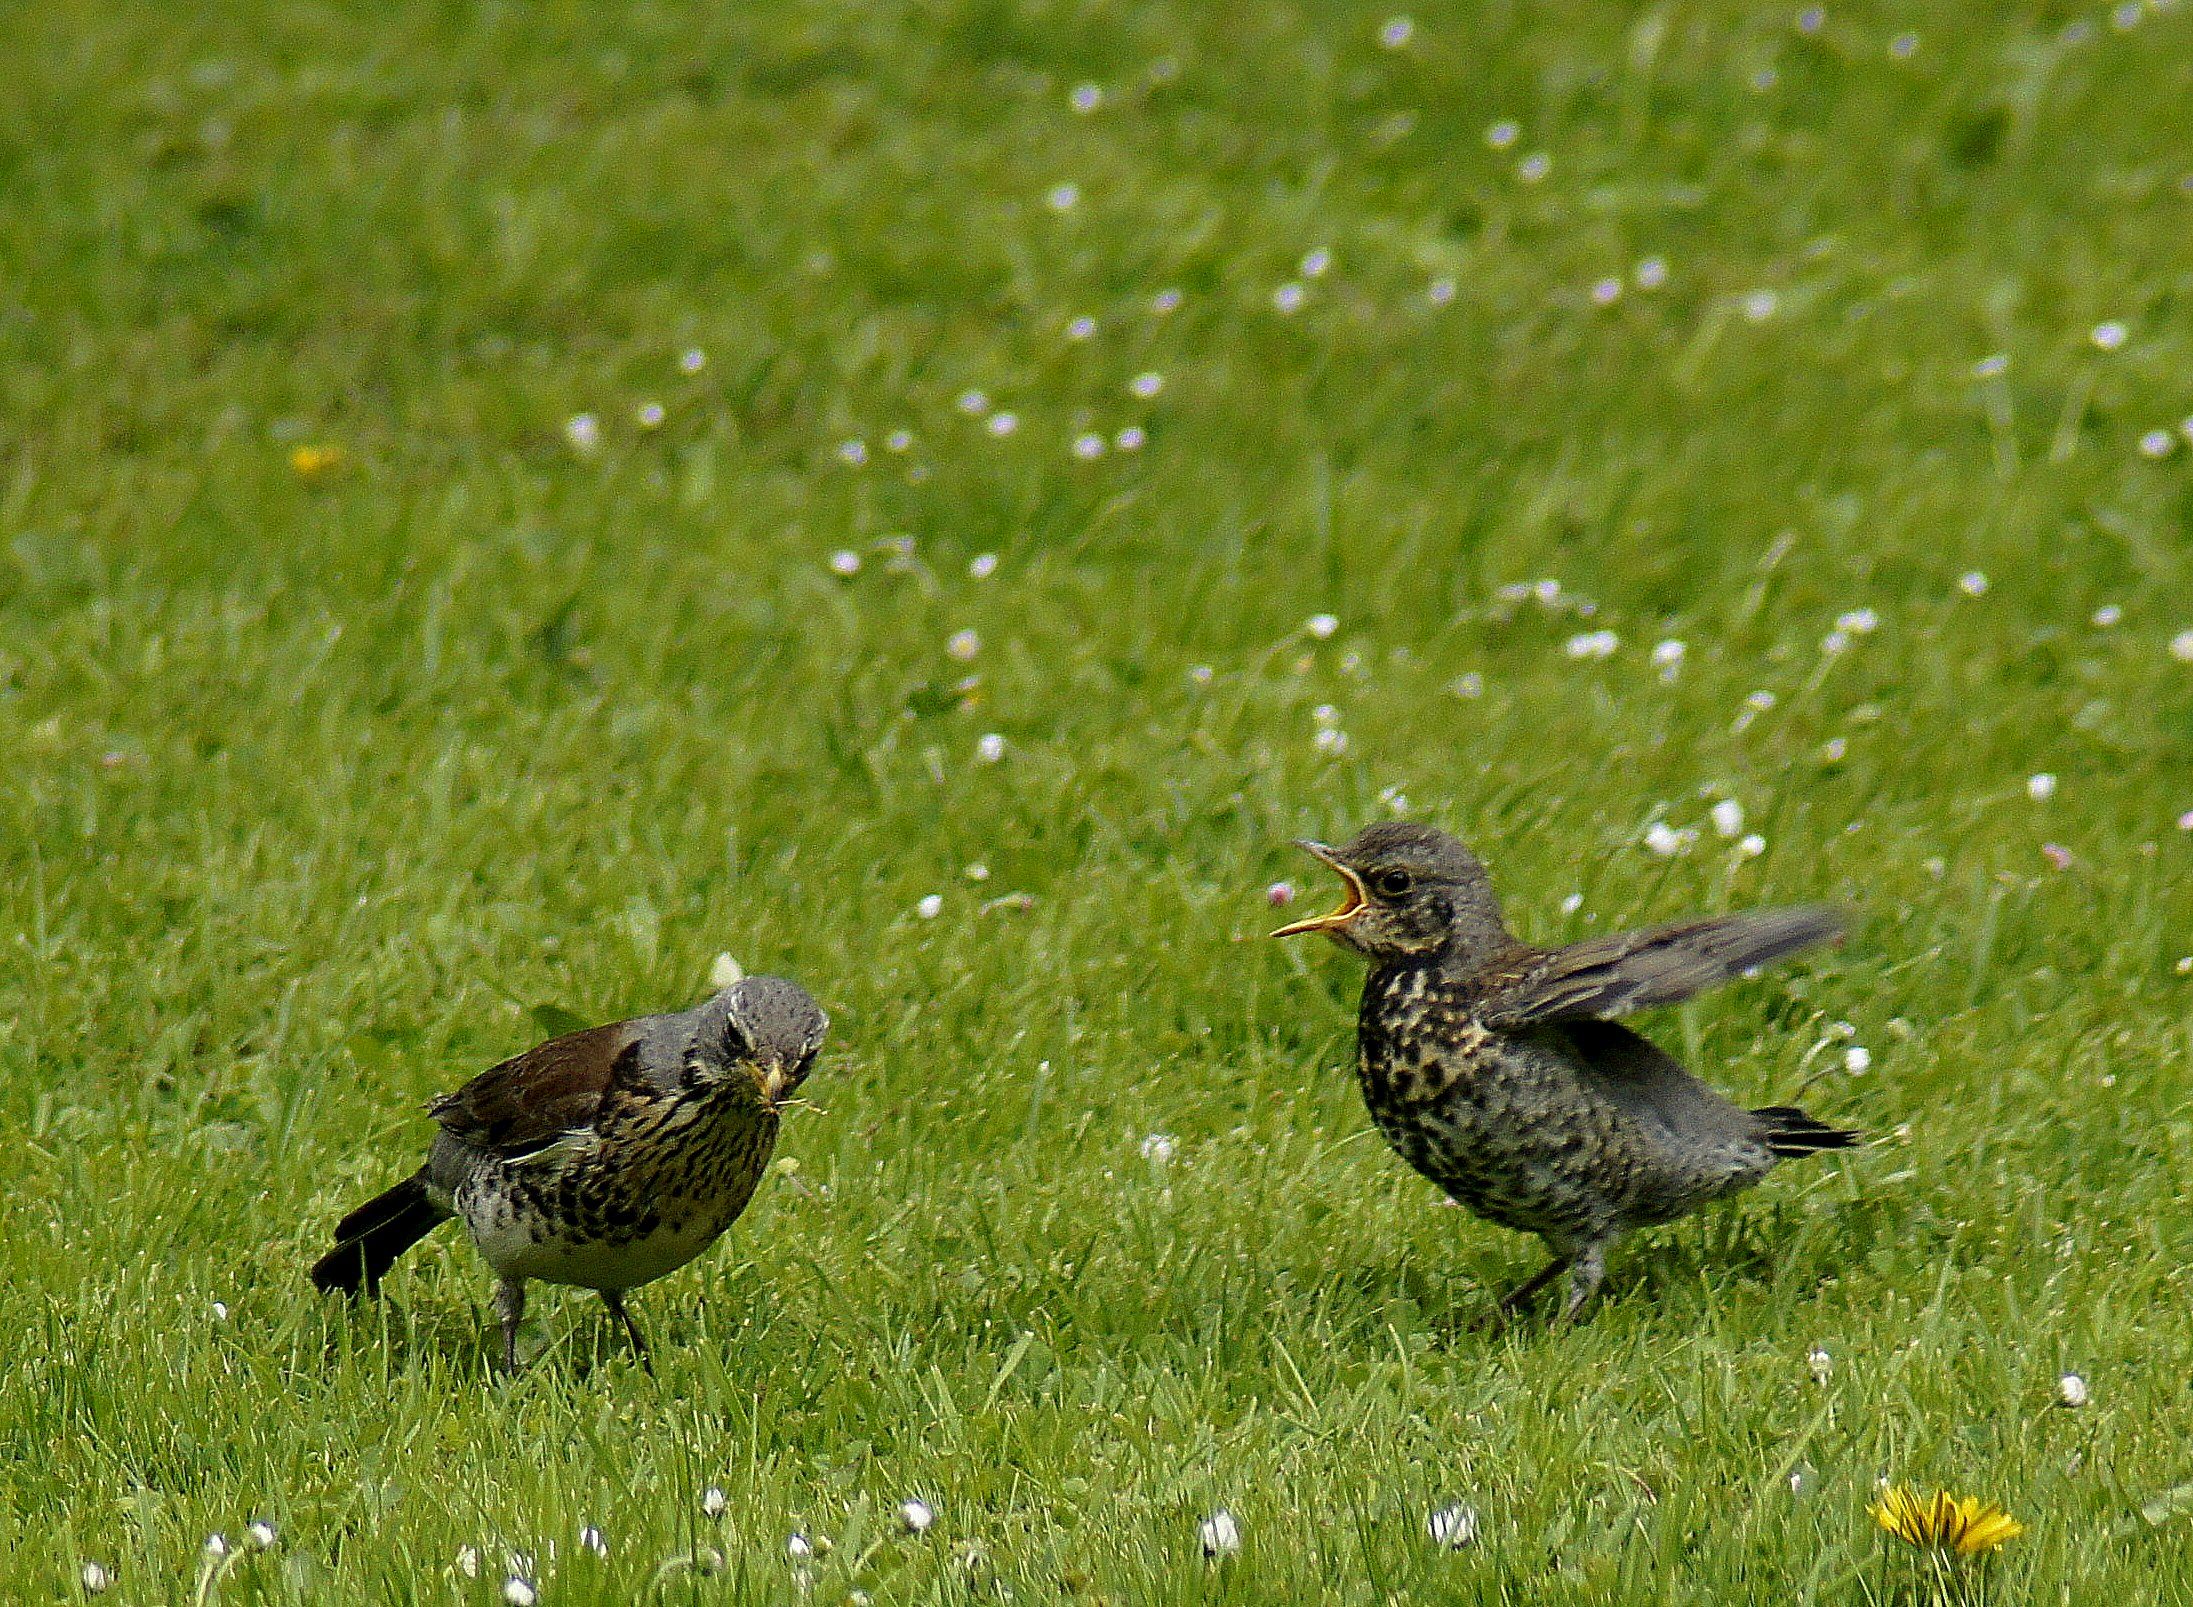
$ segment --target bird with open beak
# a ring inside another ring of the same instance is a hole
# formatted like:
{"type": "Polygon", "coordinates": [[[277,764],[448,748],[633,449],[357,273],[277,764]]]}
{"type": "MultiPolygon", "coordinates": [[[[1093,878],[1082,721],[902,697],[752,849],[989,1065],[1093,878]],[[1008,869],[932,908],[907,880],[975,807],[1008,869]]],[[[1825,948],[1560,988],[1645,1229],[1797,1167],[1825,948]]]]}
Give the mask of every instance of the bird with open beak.
{"type": "Polygon", "coordinates": [[[342,1219],[334,1246],[311,1270],[322,1291],[372,1292],[399,1255],[443,1220],[455,1215],[501,1280],[497,1295],[504,1367],[514,1372],[528,1278],[597,1290],[645,1362],[646,1348],[623,1295],[685,1264],[711,1245],[747,1205],[772,1155],[783,1104],[807,1076],[823,1044],[828,1018],[804,988],[781,978],[748,976],[688,1011],[639,1018],[560,1036],[490,1069],[426,1107],[440,1127],[424,1167],[342,1219]]]}
{"type": "Polygon", "coordinates": [[[1545,951],[1512,936],[1483,866],[1458,839],[1426,825],[1390,822],[1368,828],[1343,847],[1298,843],[1342,877],[1343,900],[1333,912],[1284,925],[1273,936],[1322,933],[1372,962],[1358,1015],[1358,1077],[1372,1120],[1402,1158],[1464,1207],[1497,1224],[1539,1235],[1555,1259],[1502,1300],[1502,1312],[1520,1311],[1556,1275],[1569,1274],[1565,1316],[1574,1317],[1603,1280],[1606,1250],[1633,1228],[1672,1220],[1757,1182],[1783,1159],[1851,1146],[1858,1138],[1786,1105],[1748,1110],[1725,1098],[1615,1017],[1653,1005],[1676,1002],[1755,967],[1842,934],[1841,916],[1819,905],[1696,919],[1545,951]]]}

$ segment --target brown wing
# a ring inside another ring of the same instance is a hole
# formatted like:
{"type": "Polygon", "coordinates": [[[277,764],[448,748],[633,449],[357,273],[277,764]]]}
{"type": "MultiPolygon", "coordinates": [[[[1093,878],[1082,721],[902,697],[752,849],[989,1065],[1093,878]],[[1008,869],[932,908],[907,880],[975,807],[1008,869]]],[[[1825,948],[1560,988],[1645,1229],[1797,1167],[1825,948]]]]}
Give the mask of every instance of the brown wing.
{"type": "Polygon", "coordinates": [[[1487,1027],[1510,1031],[1540,1023],[1614,1017],[1651,1006],[1679,1001],[1783,956],[1842,935],[1844,923],[1838,910],[1817,905],[1755,911],[1724,917],[1699,919],[1587,941],[1513,965],[1485,994],[1476,1014],[1487,1027]]]}
{"type": "Polygon", "coordinates": [[[641,1034],[639,1022],[621,1022],[557,1037],[484,1072],[453,1093],[438,1098],[426,1108],[446,1132],[468,1144],[512,1159],[543,1148],[568,1132],[590,1125],[606,1093],[630,1069],[625,1063],[637,1056],[641,1034]]]}

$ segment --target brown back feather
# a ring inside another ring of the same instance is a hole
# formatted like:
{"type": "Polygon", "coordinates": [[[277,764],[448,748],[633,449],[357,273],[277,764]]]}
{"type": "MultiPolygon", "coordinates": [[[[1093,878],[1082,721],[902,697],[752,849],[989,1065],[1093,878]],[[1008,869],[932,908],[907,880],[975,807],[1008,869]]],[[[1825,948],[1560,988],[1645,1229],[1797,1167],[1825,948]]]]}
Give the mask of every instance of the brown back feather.
{"type": "Polygon", "coordinates": [[[485,1071],[459,1089],[430,1103],[427,1109],[446,1132],[472,1146],[512,1158],[537,1150],[592,1122],[609,1090],[633,1076],[641,1039],[640,1023],[622,1021],[557,1037],[485,1071]]]}

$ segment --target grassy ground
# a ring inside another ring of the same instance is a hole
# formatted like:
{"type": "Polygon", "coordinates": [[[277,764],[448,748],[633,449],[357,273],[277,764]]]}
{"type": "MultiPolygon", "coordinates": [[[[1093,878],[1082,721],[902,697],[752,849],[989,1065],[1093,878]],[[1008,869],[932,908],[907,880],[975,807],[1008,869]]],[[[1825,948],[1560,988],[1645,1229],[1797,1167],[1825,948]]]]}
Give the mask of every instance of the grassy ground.
{"type": "Polygon", "coordinates": [[[1379,6],[927,0],[898,5],[157,8],[72,0],[8,13],[0,160],[0,1108],[0,1596],[53,1600],[97,1561],[119,1600],[494,1601],[515,1567],[547,1602],[1080,1600],[2189,1601],[2189,1077],[2189,760],[2193,373],[2193,7],[1424,4],[1404,40],[1379,6]],[[1537,940],[1754,901],[1835,896],[1864,912],[1852,944],[1647,1024],[1755,1103],[1790,1094],[1885,1141],[1629,1246],[1586,1328],[1468,1331],[1537,1247],[1447,1210],[1370,1135],[1351,1077],[1353,963],[1260,941],[1275,878],[1327,893],[1285,842],[1402,810],[1464,832],[1537,940]],[[838,1024],[777,1178],[712,1256],[639,1296],[660,1376],[639,1372],[590,1298],[540,1298],[522,1379],[491,1377],[484,1269],[447,1233],[357,1311],[301,1281],[333,1218],[419,1152],[418,1101],[543,1035],[540,1020],[682,1006],[721,952],[805,980],[838,1024]],[[1933,1580],[1866,1518],[1881,1475],[2003,1501],[2029,1530],[1986,1565],[1933,1580]],[[260,1514],[280,1540],[214,1574],[200,1548],[260,1514]],[[1472,1505],[1477,1543],[1433,1548],[1427,1511],[1472,1505]],[[1196,1526],[1224,1507],[1242,1550],[1207,1568],[1196,1526]],[[1765,841],[1747,858],[1709,819],[1725,799],[1765,841]],[[800,1577],[789,1534],[835,1542],[800,1577]]]}

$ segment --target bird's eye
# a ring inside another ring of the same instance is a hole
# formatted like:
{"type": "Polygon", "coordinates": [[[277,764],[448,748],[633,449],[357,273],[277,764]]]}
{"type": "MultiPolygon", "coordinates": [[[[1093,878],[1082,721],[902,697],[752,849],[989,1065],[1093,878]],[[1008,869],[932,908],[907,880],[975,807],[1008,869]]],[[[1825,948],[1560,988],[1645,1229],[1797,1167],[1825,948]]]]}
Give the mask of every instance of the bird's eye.
{"type": "Polygon", "coordinates": [[[1373,879],[1374,890],[1382,897],[1392,899],[1404,898],[1413,890],[1413,877],[1405,870],[1394,869],[1382,872],[1373,879]]]}

